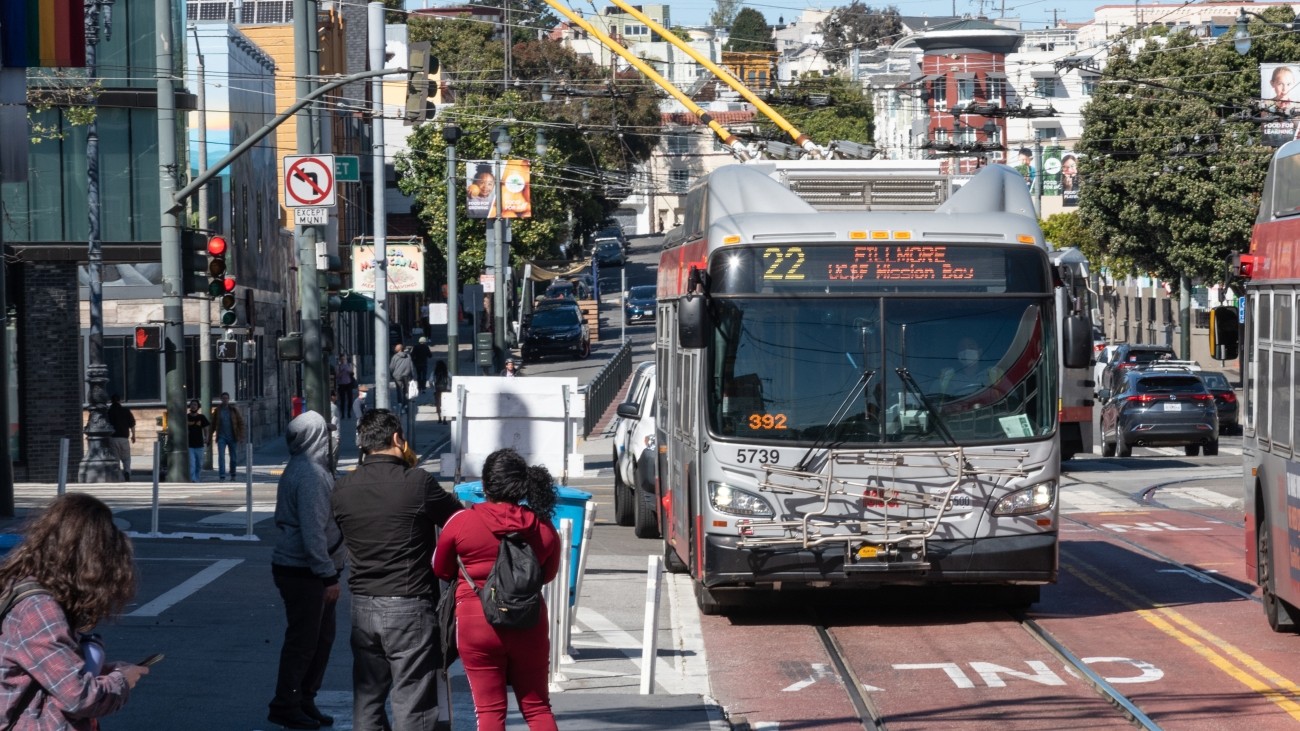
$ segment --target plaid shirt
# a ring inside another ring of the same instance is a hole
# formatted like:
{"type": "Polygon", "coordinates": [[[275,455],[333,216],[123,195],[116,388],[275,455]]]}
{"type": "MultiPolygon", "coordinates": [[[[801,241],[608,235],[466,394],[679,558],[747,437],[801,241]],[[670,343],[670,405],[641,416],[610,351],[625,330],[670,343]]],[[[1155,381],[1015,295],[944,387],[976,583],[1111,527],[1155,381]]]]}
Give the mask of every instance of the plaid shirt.
{"type": "Polygon", "coordinates": [[[128,698],[130,690],[122,673],[116,671],[95,677],[84,672],[84,663],[78,643],[59,604],[49,594],[37,594],[18,603],[4,620],[0,639],[0,726],[14,719],[14,707],[31,684],[38,683],[40,687],[14,727],[14,731],[90,731],[97,728],[96,718],[112,713],[122,707],[128,698]]]}

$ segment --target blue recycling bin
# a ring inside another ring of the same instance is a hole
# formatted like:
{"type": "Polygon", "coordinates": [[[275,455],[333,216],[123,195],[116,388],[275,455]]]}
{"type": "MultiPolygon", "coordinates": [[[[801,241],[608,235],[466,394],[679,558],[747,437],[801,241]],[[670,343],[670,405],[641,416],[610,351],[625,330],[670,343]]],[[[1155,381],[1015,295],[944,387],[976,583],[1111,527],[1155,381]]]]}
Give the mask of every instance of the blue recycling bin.
{"type": "MultiPolygon", "coordinates": [[[[565,486],[557,486],[558,500],[552,522],[558,531],[562,519],[572,520],[573,529],[571,539],[570,557],[571,573],[569,579],[569,595],[571,607],[576,601],[576,585],[585,515],[587,504],[592,497],[591,493],[565,486]]],[[[455,494],[462,502],[468,504],[486,502],[481,481],[459,483],[455,488],[455,494]]]]}
{"type": "Polygon", "coordinates": [[[0,556],[6,555],[10,550],[18,545],[21,540],[22,536],[18,534],[0,534],[0,556]]]}

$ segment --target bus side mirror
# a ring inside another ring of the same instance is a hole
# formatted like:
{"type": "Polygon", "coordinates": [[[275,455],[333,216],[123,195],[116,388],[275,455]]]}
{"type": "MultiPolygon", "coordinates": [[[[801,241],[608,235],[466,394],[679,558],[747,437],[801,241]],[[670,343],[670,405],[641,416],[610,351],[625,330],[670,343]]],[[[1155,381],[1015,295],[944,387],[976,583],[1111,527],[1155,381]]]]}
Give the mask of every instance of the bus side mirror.
{"type": "Polygon", "coordinates": [[[1240,353],[1239,342],[1239,313],[1236,307],[1223,306],[1212,309],[1209,328],[1210,348],[1213,358],[1221,361],[1234,360],[1238,358],[1240,353]]]}
{"type": "Polygon", "coordinates": [[[1065,368],[1084,368],[1090,365],[1092,353],[1092,341],[1089,323],[1085,318],[1079,315],[1070,315],[1065,318],[1063,338],[1064,345],[1063,358],[1065,368]]]}
{"type": "Polygon", "coordinates": [[[707,298],[703,295],[698,293],[685,295],[678,301],[678,343],[681,348],[703,348],[707,343],[708,333],[713,329],[708,310],[707,298]]]}

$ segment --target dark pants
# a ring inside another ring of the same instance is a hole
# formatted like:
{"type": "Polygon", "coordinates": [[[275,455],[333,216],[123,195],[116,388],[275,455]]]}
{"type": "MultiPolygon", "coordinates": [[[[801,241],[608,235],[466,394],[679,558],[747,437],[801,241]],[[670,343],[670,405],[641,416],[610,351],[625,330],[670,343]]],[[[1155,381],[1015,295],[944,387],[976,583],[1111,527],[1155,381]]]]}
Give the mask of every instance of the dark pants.
{"type": "Polygon", "coordinates": [[[347,384],[337,384],[337,389],[339,393],[339,402],[342,418],[353,418],[353,407],[355,383],[349,383],[347,384]]]}
{"type": "Polygon", "coordinates": [[[405,408],[409,403],[409,386],[411,382],[411,377],[395,378],[394,381],[396,388],[396,402],[398,406],[405,408]]]}
{"type": "Polygon", "coordinates": [[[353,595],[351,645],[353,656],[353,730],[361,731],[432,731],[437,718],[437,696],[436,673],[441,663],[434,597],[373,597],[353,595]],[[385,711],[385,700],[390,694],[394,715],[391,725],[385,711]]]}
{"type": "Polygon", "coordinates": [[[429,372],[429,367],[427,362],[422,364],[415,364],[416,381],[419,389],[422,393],[427,388],[429,372]]]}
{"type": "Polygon", "coordinates": [[[302,567],[287,567],[272,565],[273,579],[284,603],[287,622],[283,646],[281,650],[275,697],[270,704],[271,711],[291,711],[301,708],[303,702],[313,700],[321,686],[328,663],[335,635],[336,604],[324,602],[325,586],[323,580],[302,567]]]}

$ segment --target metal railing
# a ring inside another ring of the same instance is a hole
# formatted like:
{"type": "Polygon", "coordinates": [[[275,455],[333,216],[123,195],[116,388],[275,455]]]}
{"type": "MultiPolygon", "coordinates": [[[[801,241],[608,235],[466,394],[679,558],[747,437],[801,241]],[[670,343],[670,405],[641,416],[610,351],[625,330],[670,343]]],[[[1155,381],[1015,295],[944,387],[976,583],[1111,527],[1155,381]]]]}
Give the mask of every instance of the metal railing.
{"type": "Polygon", "coordinates": [[[619,394],[623,383],[631,374],[632,367],[631,358],[631,342],[626,340],[617,352],[600,372],[594,377],[590,383],[583,387],[586,395],[586,410],[584,424],[584,437],[591,433],[608,407],[619,394]]]}

